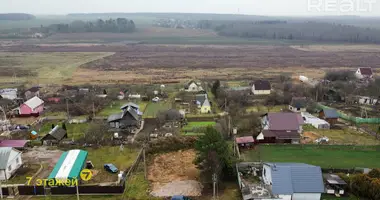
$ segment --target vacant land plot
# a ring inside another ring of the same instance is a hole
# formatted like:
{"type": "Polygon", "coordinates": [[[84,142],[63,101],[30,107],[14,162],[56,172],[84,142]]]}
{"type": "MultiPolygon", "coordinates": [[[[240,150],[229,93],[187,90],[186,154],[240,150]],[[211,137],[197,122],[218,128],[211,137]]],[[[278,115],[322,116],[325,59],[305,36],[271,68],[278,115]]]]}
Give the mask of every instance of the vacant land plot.
{"type": "Polygon", "coordinates": [[[8,184],[23,184],[27,182],[27,177],[32,177],[40,168],[40,164],[24,164],[24,166],[18,169],[11,179],[10,179],[5,183],[8,184]]]}
{"type": "Polygon", "coordinates": [[[148,168],[148,178],[152,185],[152,195],[165,197],[166,196],[180,195],[193,196],[200,196],[201,194],[202,186],[198,183],[199,175],[199,171],[196,166],[193,162],[196,156],[195,150],[187,150],[185,151],[181,151],[173,152],[157,155],[154,157],[152,162],[148,168]]]}
{"type": "Polygon", "coordinates": [[[79,65],[113,54],[111,53],[103,53],[99,52],[95,53],[68,53],[70,52],[62,53],[10,53],[0,52],[0,82],[7,82],[11,81],[22,82],[26,81],[26,82],[35,84],[38,83],[59,83],[65,80],[70,79],[73,73],[79,65]],[[13,75],[17,78],[12,78],[13,75]]]}
{"type": "MultiPolygon", "coordinates": [[[[75,140],[79,139],[84,136],[84,135],[88,129],[89,125],[88,123],[78,124],[70,124],[66,123],[67,132],[68,136],[69,139],[73,139],[75,140]]],[[[47,121],[37,130],[36,131],[38,132],[39,136],[43,136],[47,134],[52,129],[52,125],[60,125],[62,124],[57,121],[47,121]]]]}
{"type": "Polygon", "coordinates": [[[330,144],[361,145],[380,145],[380,140],[378,140],[374,137],[366,133],[362,133],[349,128],[339,129],[334,129],[326,130],[311,128],[309,126],[306,128],[304,128],[304,130],[310,132],[315,133],[321,137],[325,136],[329,138],[329,142],[330,144]]]}
{"type": "Polygon", "coordinates": [[[204,135],[204,131],[206,127],[211,126],[215,126],[216,122],[210,121],[207,121],[203,122],[190,122],[185,126],[181,130],[184,135],[191,136],[195,136],[204,135]]]}
{"type": "Polygon", "coordinates": [[[121,152],[119,147],[106,147],[102,147],[97,149],[90,148],[85,150],[88,151],[88,156],[87,160],[91,160],[95,167],[93,170],[95,175],[93,177],[88,183],[114,182],[117,180],[117,174],[113,174],[104,170],[103,165],[110,163],[114,164],[120,171],[124,171],[130,167],[136,159],[138,154],[138,150],[132,149],[126,147],[121,152]]]}
{"type": "Polygon", "coordinates": [[[338,146],[330,146],[304,145],[260,145],[254,150],[248,151],[243,154],[244,161],[257,161],[262,160],[268,162],[298,162],[311,164],[323,167],[324,168],[346,168],[361,167],[376,168],[380,167],[380,162],[378,162],[378,147],[370,147],[360,146],[356,147],[338,146]]]}
{"type": "Polygon", "coordinates": [[[145,109],[143,116],[145,118],[155,118],[158,112],[163,111],[165,111],[171,108],[171,103],[162,101],[161,102],[155,103],[148,103],[148,104],[145,109]]]}

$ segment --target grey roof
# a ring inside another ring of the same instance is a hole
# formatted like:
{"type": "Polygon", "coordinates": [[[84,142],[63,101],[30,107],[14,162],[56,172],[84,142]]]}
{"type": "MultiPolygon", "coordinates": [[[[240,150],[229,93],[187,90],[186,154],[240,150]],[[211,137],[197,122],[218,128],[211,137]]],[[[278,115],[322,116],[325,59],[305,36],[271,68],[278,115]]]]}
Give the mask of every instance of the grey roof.
{"type": "Polygon", "coordinates": [[[271,86],[269,81],[267,80],[257,80],[254,82],[255,90],[271,90],[271,86]]]}
{"type": "Polygon", "coordinates": [[[206,98],[203,104],[201,105],[204,106],[211,106],[211,105],[208,99],[206,98]]]}
{"type": "Polygon", "coordinates": [[[200,102],[200,105],[204,105],[203,104],[207,98],[207,94],[197,94],[196,97],[196,101],[200,102]]]}
{"type": "Polygon", "coordinates": [[[6,169],[7,164],[9,159],[10,154],[12,150],[12,148],[10,147],[0,147],[0,169],[6,169]]]}
{"type": "Polygon", "coordinates": [[[269,129],[270,130],[298,130],[300,125],[301,125],[300,119],[300,115],[296,113],[285,112],[281,112],[279,113],[268,113],[269,129]]]}
{"type": "Polygon", "coordinates": [[[272,190],[273,194],[279,194],[290,195],[294,193],[324,193],[324,187],[321,168],[319,166],[315,166],[301,163],[264,163],[271,167],[272,183],[272,190]]]}
{"type": "Polygon", "coordinates": [[[328,182],[329,184],[336,185],[344,185],[348,184],[337,175],[333,174],[324,174],[323,176],[327,183],[328,182]]]}
{"type": "Polygon", "coordinates": [[[124,115],[124,112],[120,112],[120,113],[110,115],[107,120],[109,122],[110,122],[122,119],[124,115]]]}
{"type": "Polygon", "coordinates": [[[339,118],[339,116],[338,112],[334,109],[323,109],[324,114],[326,118],[339,118]]]}
{"type": "Polygon", "coordinates": [[[120,109],[124,109],[128,107],[132,107],[136,109],[139,109],[139,105],[138,105],[134,103],[130,102],[128,103],[123,105],[120,109]]]}
{"type": "Polygon", "coordinates": [[[44,140],[50,135],[54,138],[59,141],[63,139],[66,136],[67,132],[66,130],[65,130],[61,127],[57,125],[48,133],[48,134],[44,136],[41,140],[44,140]]]}
{"type": "Polygon", "coordinates": [[[130,114],[135,120],[139,120],[139,116],[137,112],[137,111],[130,107],[128,108],[127,108],[126,112],[130,114]]]}
{"type": "Polygon", "coordinates": [[[307,104],[307,100],[306,97],[293,97],[291,101],[291,104],[290,105],[296,108],[305,108],[307,104]]]}

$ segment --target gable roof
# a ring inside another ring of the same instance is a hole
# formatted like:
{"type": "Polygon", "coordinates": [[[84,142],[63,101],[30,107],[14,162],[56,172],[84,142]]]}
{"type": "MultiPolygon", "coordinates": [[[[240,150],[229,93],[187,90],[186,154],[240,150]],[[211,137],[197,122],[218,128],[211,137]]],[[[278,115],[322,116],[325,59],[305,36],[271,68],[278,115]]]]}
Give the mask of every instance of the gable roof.
{"type": "Polygon", "coordinates": [[[361,74],[364,75],[369,75],[367,76],[373,75],[372,68],[368,67],[369,68],[359,68],[361,74]]]}
{"type": "Polygon", "coordinates": [[[300,122],[300,118],[302,119],[299,114],[295,113],[285,112],[281,112],[277,113],[269,113],[267,114],[269,125],[269,130],[298,130],[300,125],[303,124],[300,122]]]}
{"type": "Polygon", "coordinates": [[[271,170],[272,180],[272,190],[273,194],[285,194],[290,195],[294,193],[324,193],[324,187],[321,168],[319,166],[315,166],[301,163],[263,163],[266,165],[270,166],[271,170]]]}
{"type": "Polygon", "coordinates": [[[122,119],[124,115],[124,112],[120,112],[120,113],[110,115],[107,120],[109,122],[110,122],[122,119]]]}
{"type": "Polygon", "coordinates": [[[307,100],[306,97],[293,97],[291,101],[291,104],[290,105],[296,108],[305,108],[307,104],[307,100]]]}
{"type": "Polygon", "coordinates": [[[139,114],[131,107],[127,107],[127,109],[126,109],[122,112],[115,114],[110,115],[107,120],[109,122],[120,120],[124,118],[124,116],[128,114],[129,115],[135,120],[139,120],[139,114]]]}
{"type": "Polygon", "coordinates": [[[252,143],[254,142],[254,138],[251,136],[246,136],[244,137],[238,137],[236,138],[236,142],[237,144],[252,143]]]}
{"type": "Polygon", "coordinates": [[[255,90],[271,90],[271,86],[269,81],[265,80],[256,80],[253,85],[255,86],[255,90]]]}
{"type": "Polygon", "coordinates": [[[337,175],[333,174],[324,174],[323,177],[326,181],[327,182],[330,184],[337,185],[346,185],[347,183],[337,175]]]}
{"type": "Polygon", "coordinates": [[[8,163],[9,157],[12,150],[12,148],[10,147],[1,147],[0,150],[0,169],[6,169],[6,167],[8,163]]]}
{"type": "Polygon", "coordinates": [[[196,101],[197,101],[201,104],[199,105],[203,105],[205,101],[207,98],[207,94],[197,94],[196,97],[196,101]]]}
{"type": "Polygon", "coordinates": [[[338,112],[334,109],[323,109],[324,114],[326,118],[339,118],[339,116],[338,112]]]}
{"type": "Polygon", "coordinates": [[[210,101],[206,98],[203,104],[202,103],[202,107],[205,106],[211,107],[209,106],[211,106],[210,101]]]}
{"type": "Polygon", "coordinates": [[[140,108],[139,105],[136,104],[131,102],[126,103],[128,104],[124,104],[123,107],[122,105],[120,109],[124,109],[128,107],[134,107],[132,108],[139,109],[140,108]]]}
{"type": "Polygon", "coordinates": [[[34,97],[25,102],[24,104],[28,106],[29,108],[34,109],[38,107],[39,106],[45,102],[39,98],[40,97],[34,96],[34,97]]]}
{"type": "Polygon", "coordinates": [[[59,141],[61,140],[66,136],[67,132],[67,131],[63,129],[63,128],[58,125],[56,125],[49,133],[42,138],[41,139],[41,140],[45,140],[50,136],[59,141]]]}
{"type": "Polygon", "coordinates": [[[25,146],[27,142],[27,140],[0,140],[0,147],[6,147],[21,148],[25,147],[25,146]]]}
{"type": "Polygon", "coordinates": [[[41,87],[37,86],[35,86],[30,88],[26,91],[35,92],[39,91],[41,87]]]}

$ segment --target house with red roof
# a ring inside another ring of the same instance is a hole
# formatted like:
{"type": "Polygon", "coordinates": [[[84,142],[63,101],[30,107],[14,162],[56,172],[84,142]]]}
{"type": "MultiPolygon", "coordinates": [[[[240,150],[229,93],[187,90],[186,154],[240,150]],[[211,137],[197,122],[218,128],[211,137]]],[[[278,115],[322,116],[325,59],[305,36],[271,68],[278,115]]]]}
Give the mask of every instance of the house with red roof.
{"type": "Polygon", "coordinates": [[[237,137],[235,140],[235,141],[239,148],[250,148],[254,146],[254,141],[255,143],[253,136],[247,136],[243,137],[237,137]]]}
{"type": "Polygon", "coordinates": [[[356,72],[355,71],[355,76],[359,79],[366,79],[370,78],[369,79],[373,78],[373,73],[372,68],[368,67],[364,68],[358,68],[356,72]]]}
{"type": "Polygon", "coordinates": [[[262,125],[263,129],[261,133],[257,136],[256,140],[260,143],[300,143],[300,135],[302,132],[303,118],[299,113],[283,112],[277,113],[268,113],[262,116],[262,125]]]}

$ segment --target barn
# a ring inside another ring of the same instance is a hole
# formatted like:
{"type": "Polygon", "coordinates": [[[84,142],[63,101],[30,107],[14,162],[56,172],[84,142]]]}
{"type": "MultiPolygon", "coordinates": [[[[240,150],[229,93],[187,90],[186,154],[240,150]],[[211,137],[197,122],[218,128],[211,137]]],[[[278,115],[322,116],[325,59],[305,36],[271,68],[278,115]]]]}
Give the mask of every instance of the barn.
{"type": "Polygon", "coordinates": [[[19,115],[38,115],[43,112],[44,106],[44,101],[39,98],[40,97],[35,96],[24,103],[19,107],[19,115]]]}

